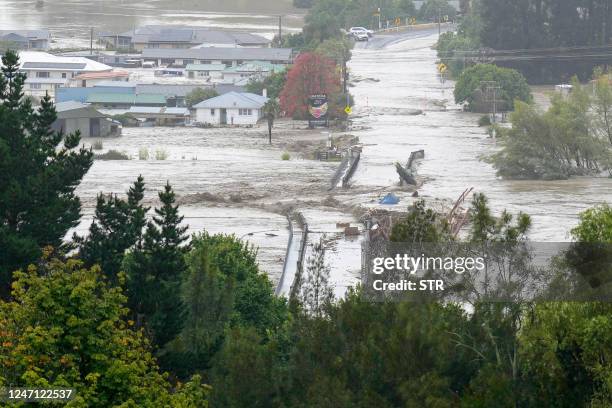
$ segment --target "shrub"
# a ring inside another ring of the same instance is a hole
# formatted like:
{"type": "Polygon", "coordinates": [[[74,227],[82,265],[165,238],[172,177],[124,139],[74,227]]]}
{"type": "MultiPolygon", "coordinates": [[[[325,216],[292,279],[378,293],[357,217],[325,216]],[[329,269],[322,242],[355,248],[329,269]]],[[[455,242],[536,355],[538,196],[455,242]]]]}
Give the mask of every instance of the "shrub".
{"type": "Polygon", "coordinates": [[[490,126],[491,124],[491,119],[489,115],[484,115],[479,118],[478,125],[481,127],[490,126]]]}
{"type": "Polygon", "coordinates": [[[94,156],[95,161],[96,160],[130,160],[130,157],[125,152],[121,152],[116,150],[109,150],[109,151],[103,154],[98,154],[94,156]]]}
{"type": "Polygon", "coordinates": [[[291,160],[290,159],[291,157],[289,153],[287,152],[285,152],[281,155],[281,159],[285,161],[291,160]]]}
{"type": "Polygon", "coordinates": [[[101,141],[95,141],[92,145],[92,149],[95,150],[102,150],[103,148],[103,142],[101,141]]]}
{"type": "Polygon", "coordinates": [[[169,157],[168,156],[167,152],[163,149],[157,149],[155,153],[155,156],[156,160],[165,160],[169,157]]]}
{"type": "Polygon", "coordinates": [[[148,160],[149,158],[149,152],[147,148],[145,147],[143,147],[139,149],[139,154],[138,152],[139,158],[139,160],[148,160]]]}

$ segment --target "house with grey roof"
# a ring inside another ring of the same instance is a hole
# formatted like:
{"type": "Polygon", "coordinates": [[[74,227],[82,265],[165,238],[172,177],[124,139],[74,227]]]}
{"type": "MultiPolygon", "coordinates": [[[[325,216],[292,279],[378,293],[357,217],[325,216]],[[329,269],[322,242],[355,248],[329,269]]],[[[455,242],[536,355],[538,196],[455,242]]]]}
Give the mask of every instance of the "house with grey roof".
{"type": "Polygon", "coordinates": [[[121,134],[121,125],[100,112],[92,106],[75,101],[67,101],[55,104],[55,108],[57,113],[57,120],[52,124],[52,128],[56,131],[61,131],[65,134],[70,134],[79,131],[82,137],[95,137],[118,136],[121,134]]]}
{"type": "Polygon", "coordinates": [[[271,41],[261,36],[245,32],[225,30],[216,30],[205,27],[162,25],[148,25],[123,33],[101,33],[98,37],[100,41],[116,49],[132,49],[140,51],[148,48],[159,49],[183,49],[202,44],[206,44],[221,47],[269,47],[271,41]]]}
{"type": "Polygon", "coordinates": [[[228,67],[237,66],[246,63],[258,61],[260,62],[279,65],[286,65],[292,63],[292,49],[288,48],[234,48],[212,47],[199,47],[188,49],[147,49],[143,50],[142,57],[143,61],[150,61],[155,63],[160,66],[184,67],[191,64],[222,64],[228,67]]]}
{"type": "Polygon", "coordinates": [[[0,45],[4,48],[10,48],[20,50],[44,51],[49,49],[49,45],[51,37],[49,30],[43,29],[37,30],[0,30],[0,45]]]}
{"type": "Polygon", "coordinates": [[[196,112],[196,122],[203,124],[218,125],[254,125],[263,117],[263,107],[269,98],[257,94],[247,93],[230,92],[223,95],[208,99],[193,106],[196,112]]]}

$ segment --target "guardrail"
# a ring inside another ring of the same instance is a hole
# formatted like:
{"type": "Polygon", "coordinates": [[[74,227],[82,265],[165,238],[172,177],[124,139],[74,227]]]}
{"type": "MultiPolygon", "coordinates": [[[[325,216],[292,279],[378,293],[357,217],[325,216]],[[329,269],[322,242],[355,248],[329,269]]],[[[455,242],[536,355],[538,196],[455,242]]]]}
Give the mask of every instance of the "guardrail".
{"type": "Polygon", "coordinates": [[[308,229],[308,225],[305,220],[301,213],[295,213],[298,220],[302,225],[302,234],[298,258],[297,265],[296,273],[290,291],[289,299],[295,299],[299,292],[301,286],[303,270],[303,266],[306,247],[309,230],[308,229]]]}
{"type": "Polygon", "coordinates": [[[287,217],[288,224],[289,234],[288,242],[283,266],[282,273],[275,291],[275,295],[278,296],[283,287],[289,258],[290,256],[291,247],[293,242],[293,226],[290,214],[288,214],[287,217]]]}

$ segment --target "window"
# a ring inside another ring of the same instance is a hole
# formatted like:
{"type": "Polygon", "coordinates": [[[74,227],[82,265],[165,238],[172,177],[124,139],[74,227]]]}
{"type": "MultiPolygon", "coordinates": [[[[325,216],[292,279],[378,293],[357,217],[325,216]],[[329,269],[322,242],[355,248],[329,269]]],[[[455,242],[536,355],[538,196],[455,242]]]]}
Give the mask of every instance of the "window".
{"type": "Polygon", "coordinates": [[[67,73],[62,73],[62,78],[65,79],[67,78],[67,73]]]}
{"type": "Polygon", "coordinates": [[[49,78],[50,76],[50,72],[40,71],[36,73],[36,77],[39,78],[49,78]]]}
{"type": "Polygon", "coordinates": [[[210,109],[210,113],[212,117],[213,116],[215,115],[215,109],[213,108],[214,109],[210,109]]]}
{"type": "Polygon", "coordinates": [[[199,76],[204,77],[208,77],[209,75],[209,71],[200,71],[198,72],[199,76]]]}
{"type": "Polygon", "coordinates": [[[239,109],[239,115],[242,116],[251,116],[252,114],[252,109],[239,109]]]}
{"type": "Polygon", "coordinates": [[[230,67],[234,64],[231,63],[233,62],[231,61],[225,60],[227,61],[222,61],[222,65],[223,63],[226,67],[230,67]]]}
{"type": "Polygon", "coordinates": [[[41,84],[39,83],[30,83],[29,86],[30,89],[41,89],[41,84]]]}

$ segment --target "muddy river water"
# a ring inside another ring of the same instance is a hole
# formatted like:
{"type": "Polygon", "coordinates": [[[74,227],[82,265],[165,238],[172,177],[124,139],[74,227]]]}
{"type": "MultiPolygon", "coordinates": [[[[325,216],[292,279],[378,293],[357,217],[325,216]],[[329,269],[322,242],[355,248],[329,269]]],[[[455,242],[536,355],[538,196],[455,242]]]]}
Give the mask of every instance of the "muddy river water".
{"type": "Polygon", "coordinates": [[[569,239],[569,231],[577,223],[578,213],[596,204],[612,201],[612,178],[585,177],[562,181],[507,181],[497,178],[492,166],[480,159],[498,150],[494,139],[489,138],[484,129],[477,126],[478,116],[462,112],[454,103],[452,81],[442,83],[435,68],[436,53],[431,47],[437,41],[437,30],[405,34],[400,42],[397,37],[380,36],[366,45],[361,44],[354,50],[350,67],[354,75],[371,80],[362,80],[352,89],[357,105],[355,122],[371,128],[356,133],[365,147],[361,162],[353,181],[356,187],[376,189],[397,183],[398,179],[393,163],[397,161],[405,163],[411,151],[425,149],[425,155],[418,172],[425,181],[420,191],[421,195],[455,201],[465,189],[471,187],[489,197],[492,208],[498,211],[506,209],[512,213],[524,212],[532,216],[534,226],[530,235],[535,241],[565,241],[569,239]],[[408,115],[409,110],[423,110],[425,115],[408,115]]]}
{"type": "Polygon", "coordinates": [[[265,34],[270,38],[278,29],[278,15],[282,15],[284,30],[300,30],[304,12],[293,8],[291,0],[119,0],[44,0],[40,2],[36,0],[0,0],[0,29],[26,29],[49,28],[53,38],[53,48],[88,47],[91,27],[97,33],[102,31],[121,32],[146,24],[169,24],[232,28],[265,34]]]}

